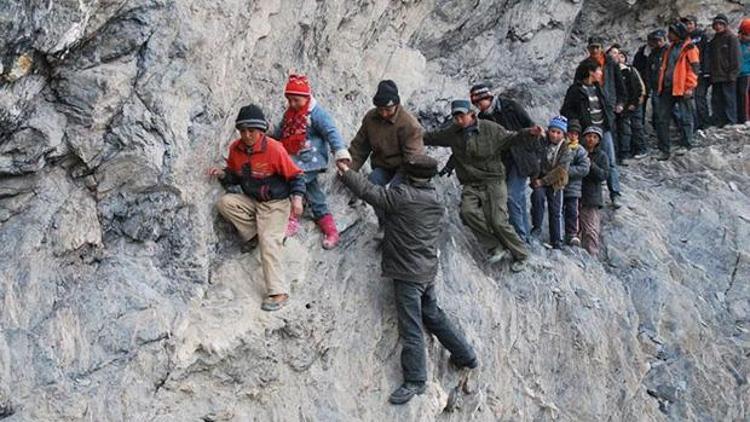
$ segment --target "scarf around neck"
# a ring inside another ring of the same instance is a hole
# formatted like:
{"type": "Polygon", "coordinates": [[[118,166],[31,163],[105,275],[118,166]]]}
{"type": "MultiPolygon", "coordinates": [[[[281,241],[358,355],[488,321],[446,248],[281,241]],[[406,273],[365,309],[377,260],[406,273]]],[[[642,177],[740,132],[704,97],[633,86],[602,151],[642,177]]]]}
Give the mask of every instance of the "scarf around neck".
{"type": "Polygon", "coordinates": [[[310,114],[316,104],[315,99],[311,96],[306,105],[298,110],[294,110],[288,107],[283,116],[282,125],[281,142],[290,155],[295,155],[303,149],[307,147],[307,130],[310,123],[310,114]]]}

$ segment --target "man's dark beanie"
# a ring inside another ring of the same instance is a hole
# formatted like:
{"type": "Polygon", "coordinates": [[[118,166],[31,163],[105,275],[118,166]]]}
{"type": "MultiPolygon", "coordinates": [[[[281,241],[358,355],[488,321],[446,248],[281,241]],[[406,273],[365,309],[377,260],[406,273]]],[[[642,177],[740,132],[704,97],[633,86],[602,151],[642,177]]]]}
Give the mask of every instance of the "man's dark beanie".
{"type": "Polygon", "coordinates": [[[386,107],[396,105],[400,103],[400,99],[397,86],[395,82],[391,80],[384,80],[379,82],[376,94],[373,98],[373,104],[378,107],[386,107]]]}
{"type": "Polygon", "coordinates": [[[728,26],[729,22],[727,16],[721,13],[715,16],[713,20],[713,23],[720,23],[725,25],[728,26]]]}
{"type": "Polygon", "coordinates": [[[268,123],[261,108],[255,104],[251,104],[241,108],[237,117],[235,125],[236,129],[251,128],[259,129],[265,132],[268,130],[268,123]]]}
{"type": "Polygon", "coordinates": [[[582,130],[581,124],[580,124],[579,120],[575,119],[571,119],[568,121],[567,132],[575,132],[580,134],[582,130]]]}
{"type": "Polygon", "coordinates": [[[421,154],[417,154],[409,157],[403,165],[404,172],[409,176],[420,179],[429,179],[436,175],[438,171],[438,162],[434,158],[421,154]]]}

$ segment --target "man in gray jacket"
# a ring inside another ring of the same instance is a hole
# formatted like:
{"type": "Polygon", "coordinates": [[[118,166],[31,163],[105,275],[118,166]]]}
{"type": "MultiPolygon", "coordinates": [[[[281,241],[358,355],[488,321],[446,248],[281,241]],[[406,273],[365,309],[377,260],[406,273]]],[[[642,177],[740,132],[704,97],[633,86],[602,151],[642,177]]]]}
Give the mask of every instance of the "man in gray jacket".
{"type": "Polygon", "coordinates": [[[438,171],[436,160],[426,155],[417,154],[409,157],[403,164],[403,171],[407,177],[399,185],[388,188],[376,185],[348,167],[344,161],[337,162],[339,173],[344,184],[357,196],[384,213],[384,236],[382,252],[382,276],[394,279],[399,332],[402,344],[401,362],[405,381],[388,399],[393,404],[406,404],[415,394],[422,394],[426,388],[426,355],[423,334],[423,326],[439,340],[451,353],[450,360],[456,368],[475,368],[478,364],[476,354],[461,332],[455,329],[437,303],[434,282],[438,269],[437,240],[443,227],[442,223],[444,208],[430,180],[438,171]]]}

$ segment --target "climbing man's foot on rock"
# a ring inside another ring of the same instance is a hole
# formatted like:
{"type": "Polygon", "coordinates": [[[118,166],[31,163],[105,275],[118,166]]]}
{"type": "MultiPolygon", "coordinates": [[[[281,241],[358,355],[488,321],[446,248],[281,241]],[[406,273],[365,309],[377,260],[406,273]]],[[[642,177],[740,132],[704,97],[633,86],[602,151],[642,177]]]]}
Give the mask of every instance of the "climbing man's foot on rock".
{"type": "Polygon", "coordinates": [[[405,404],[414,397],[412,396],[423,394],[426,390],[426,384],[423,382],[419,383],[413,382],[406,382],[391,394],[389,398],[389,402],[393,404],[405,404]]]}
{"type": "Polygon", "coordinates": [[[288,294],[279,294],[277,295],[271,295],[264,299],[262,304],[261,309],[265,311],[275,311],[280,309],[285,306],[289,298],[288,294]]]}

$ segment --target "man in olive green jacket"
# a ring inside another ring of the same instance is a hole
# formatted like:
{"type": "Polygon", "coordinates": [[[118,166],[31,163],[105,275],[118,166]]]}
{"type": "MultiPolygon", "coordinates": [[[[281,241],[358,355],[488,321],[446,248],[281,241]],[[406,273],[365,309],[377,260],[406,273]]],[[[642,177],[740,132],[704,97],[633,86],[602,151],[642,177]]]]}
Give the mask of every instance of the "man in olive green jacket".
{"type": "Polygon", "coordinates": [[[523,270],[528,253],[525,245],[508,221],[507,204],[507,190],[505,182],[505,170],[500,154],[515,145],[525,143],[543,136],[544,130],[537,126],[514,133],[491,121],[478,119],[469,102],[465,100],[455,100],[451,105],[454,124],[447,128],[424,134],[424,145],[450,147],[455,160],[457,177],[463,186],[460,215],[465,224],[470,227],[480,242],[490,253],[489,263],[497,263],[505,257],[505,249],[509,250],[514,261],[510,268],[516,272],[523,270]]]}

